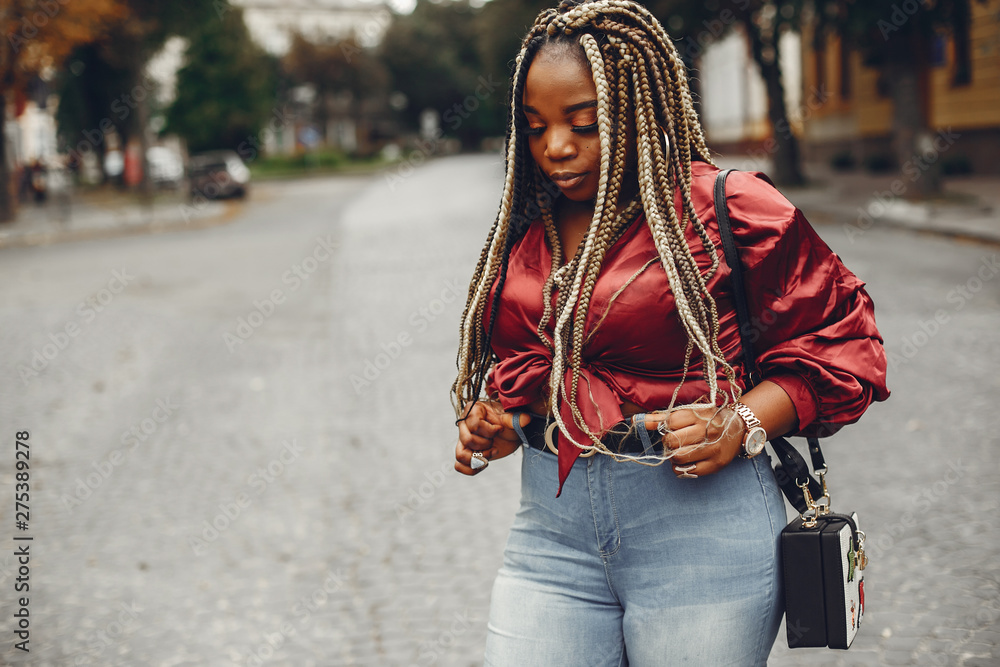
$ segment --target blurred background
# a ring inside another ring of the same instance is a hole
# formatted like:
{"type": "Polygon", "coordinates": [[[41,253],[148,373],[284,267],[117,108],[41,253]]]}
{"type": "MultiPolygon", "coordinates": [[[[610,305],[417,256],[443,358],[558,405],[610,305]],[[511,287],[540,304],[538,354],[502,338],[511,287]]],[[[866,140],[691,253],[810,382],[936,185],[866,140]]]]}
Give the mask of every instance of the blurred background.
{"type": "MultiPolygon", "coordinates": [[[[522,36],[544,3],[527,0],[184,0],[0,0],[0,453],[0,665],[481,665],[491,585],[518,501],[520,454],[495,463],[472,480],[452,472],[455,427],[447,394],[454,376],[458,324],[470,277],[501,196],[508,76],[522,36]],[[30,521],[15,523],[15,489],[28,483],[30,521]],[[30,466],[15,467],[18,433],[30,449],[30,466]],[[28,576],[14,555],[31,535],[28,576]]],[[[1000,463],[1000,354],[1000,0],[711,0],[648,2],[684,58],[709,143],[719,165],[766,172],[868,287],[889,356],[890,397],[825,445],[835,511],[857,510],[870,537],[865,626],[851,651],[788,650],[779,634],[771,665],[1000,665],[1000,463]]]]}
{"type": "MultiPolygon", "coordinates": [[[[194,155],[208,151],[233,151],[257,177],[395,160],[422,146],[434,154],[494,149],[504,132],[509,69],[521,35],[544,4],[525,0],[421,2],[226,0],[157,1],[115,0],[34,1],[5,0],[0,19],[6,39],[0,60],[5,128],[2,141],[0,222],[9,222],[22,207],[74,186],[87,193],[108,185],[138,194],[183,187],[194,155]]],[[[942,193],[941,176],[997,173],[1000,142],[997,7],[987,0],[884,2],[715,0],[707,2],[659,1],[646,3],[669,30],[692,73],[691,81],[712,147],[722,153],[753,152],[773,161],[772,176],[783,186],[805,182],[804,162],[818,162],[838,170],[920,173],[908,195],[926,197],[942,193]],[[912,161],[945,127],[957,134],[946,155],[926,165],[912,161]]]]}

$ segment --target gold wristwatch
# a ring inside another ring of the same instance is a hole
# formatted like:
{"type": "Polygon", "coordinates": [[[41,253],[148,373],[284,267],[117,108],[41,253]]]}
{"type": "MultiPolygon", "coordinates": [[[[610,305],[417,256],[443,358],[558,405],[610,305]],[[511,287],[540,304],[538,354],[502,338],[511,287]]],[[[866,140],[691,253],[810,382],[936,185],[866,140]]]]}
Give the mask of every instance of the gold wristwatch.
{"type": "Polygon", "coordinates": [[[736,403],[734,408],[745,424],[747,429],[742,444],[742,451],[740,455],[745,458],[752,458],[760,453],[764,448],[767,438],[766,432],[761,426],[761,422],[749,407],[741,403],[736,403]]]}

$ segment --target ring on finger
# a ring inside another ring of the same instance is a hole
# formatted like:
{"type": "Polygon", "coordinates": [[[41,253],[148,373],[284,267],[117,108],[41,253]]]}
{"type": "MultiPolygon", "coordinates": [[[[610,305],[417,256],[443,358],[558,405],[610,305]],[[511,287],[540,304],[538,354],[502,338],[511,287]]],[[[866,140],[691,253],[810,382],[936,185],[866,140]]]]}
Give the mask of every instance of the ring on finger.
{"type": "Polygon", "coordinates": [[[661,435],[666,435],[669,431],[666,418],[665,420],[659,422],[656,429],[661,435]]]}
{"type": "Polygon", "coordinates": [[[474,451],[471,456],[470,466],[473,470],[484,469],[490,464],[482,452],[474,451]]]}
{"type": "Polygon", "coordinates": [[[683,466],[675,465],[674,468],[675,472],[682,473],[677,477],[684,479],[693,479],[698,477],[698,475],[692,472],[696,467],[697,463],[693,463],[687,466],[683,466]]]}

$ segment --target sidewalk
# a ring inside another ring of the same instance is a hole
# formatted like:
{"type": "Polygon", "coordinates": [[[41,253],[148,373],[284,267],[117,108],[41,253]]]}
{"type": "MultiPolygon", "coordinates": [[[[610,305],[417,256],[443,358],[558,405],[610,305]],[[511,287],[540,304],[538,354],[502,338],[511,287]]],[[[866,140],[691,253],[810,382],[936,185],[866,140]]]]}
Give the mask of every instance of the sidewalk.
{"type": "MultiPolygon", "coordinates": [[[[938,200],[918,203],[906,200],[905,195],[912,185],[912,180],[898,174],[871,174],[859,169],[851,172],[835,172],[825,165],[806,165],[809,185],[798,188],[781,188],[782,192],[814,223],[834,223],[843,225],[845,233],[852,240],[872,227],[889,226],[967,239],[990,244],[1000,244],[1000,176],[975,176],[947,177],[944,182],[945,195],[938,200]]],[[[769,166],[737,158],[724,158],[716,161],[722,167],[768,171],[769,166]]]]}
{"type": "Polygon", "coordinates": [[[240,210],[240,205],[232,201],[189,201],[185,192],[157,192],[150,203],[144,203],[133,193],[102,189],[93,191],[76,191],[69,198],[53,196],[41,206],[29,201],[19,207],[15,220],[9,223],[0,223],[0,248],[37,245],[115,237],[124,235],[204,228],[228,222],[240,210]]]}

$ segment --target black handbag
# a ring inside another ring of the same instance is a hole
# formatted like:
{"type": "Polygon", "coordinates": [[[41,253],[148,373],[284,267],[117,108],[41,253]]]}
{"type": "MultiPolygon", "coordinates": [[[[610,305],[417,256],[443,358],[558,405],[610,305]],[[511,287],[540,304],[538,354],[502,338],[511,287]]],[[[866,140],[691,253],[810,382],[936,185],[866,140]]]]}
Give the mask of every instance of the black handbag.
{"type": "MultiPolygon", "coordinates": [[[[832,514],[826,480],[827,468],[818,439],[813,436],[807,439],[815,477],[811,474],[803,457],[786,439],[781,437],[769,440],[779,462],[775,467],[775,475],[782,492],[800,515],[782,530],[780,538],[785,605],[786,636],[789,648],[812,647],[849,648],[857,633],[864,611],[864,571],[868,561],[864,551],[865,533],[859,529],[857,514],[832,514]]],[[[739,325],[748,389],[760,381],[752,343],[747,337],[751,327],[741,263],[732,232],[726,200],[726,180],[732,169],[719,172],[715,182],[714,201],[725,258],[730,270],[732,295],[739,325]]]]}

